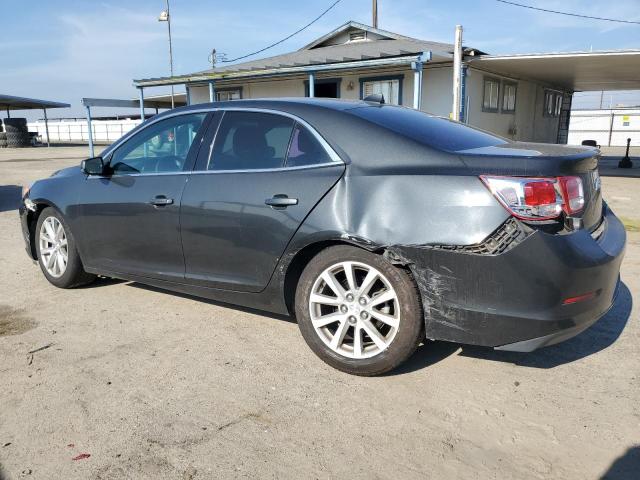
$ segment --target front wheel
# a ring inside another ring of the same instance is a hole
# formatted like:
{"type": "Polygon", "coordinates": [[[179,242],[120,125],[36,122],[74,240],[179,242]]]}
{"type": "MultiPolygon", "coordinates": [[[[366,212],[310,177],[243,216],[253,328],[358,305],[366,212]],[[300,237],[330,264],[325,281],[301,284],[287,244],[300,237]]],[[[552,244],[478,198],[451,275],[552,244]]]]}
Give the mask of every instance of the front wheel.
{"type": "Polygon", "coordinates": [[[75,241],[68,227],[61,214],[53,208],[47,207],[41,212],[36,225],[35,237],[38,259],[42,272],[50,283],[61,288],[71,288],[92,282],[96,277],[84,271],[80,258],[77,251],[75,241]]]}
{"type": "Polygon", "coordinates": [[[329,365],[348,373],[367,376],[382,374],[398,366],[413,354],[423,337],[423,317],[416,286],[407,272],[394,266],[378,255],[351,246],[336,246],[325,249],[313,258],[302,273],[296,292],[296,314],[302,335],[312,350],[329,365]]]}

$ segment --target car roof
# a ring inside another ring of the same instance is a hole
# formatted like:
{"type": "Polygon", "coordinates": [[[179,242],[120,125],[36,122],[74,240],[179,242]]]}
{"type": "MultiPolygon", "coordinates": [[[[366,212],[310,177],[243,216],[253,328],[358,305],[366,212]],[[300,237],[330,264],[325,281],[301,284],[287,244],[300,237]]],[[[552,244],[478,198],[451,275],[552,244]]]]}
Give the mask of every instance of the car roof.
{"type": "Polygon", "coordinates": [[[207,109],[233,108],[261,108],[287,111],[291,108],[303,106],[340,111],[348,110],[360,107],[375,106],[380,104],[358,100],[354,100],[327,98],[289,97],[279,97],[275,98],[266,98],[246,99],[201,103],[177,108],[169,111],[170,112],[207,109]]]}

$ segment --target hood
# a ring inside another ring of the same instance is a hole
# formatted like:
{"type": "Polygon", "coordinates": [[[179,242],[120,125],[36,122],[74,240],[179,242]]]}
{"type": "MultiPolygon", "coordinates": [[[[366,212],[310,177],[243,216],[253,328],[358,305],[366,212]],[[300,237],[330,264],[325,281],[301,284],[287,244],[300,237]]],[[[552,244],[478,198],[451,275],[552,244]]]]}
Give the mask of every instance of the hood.
{"type": "Polygon", "coordinates": [[[73,176],[81,173],[81,170],[79,166],[71,166],[73,167],[69,167],[53,172],[50,177],[64,177],[73,176]]]}

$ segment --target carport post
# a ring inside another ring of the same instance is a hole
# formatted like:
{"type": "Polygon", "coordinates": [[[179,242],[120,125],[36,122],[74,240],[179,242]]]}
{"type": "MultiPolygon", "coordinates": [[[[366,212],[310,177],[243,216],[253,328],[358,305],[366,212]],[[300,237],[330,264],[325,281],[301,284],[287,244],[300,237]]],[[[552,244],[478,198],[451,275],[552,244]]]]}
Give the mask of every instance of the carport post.
{"type": "Polygon", "coordinates": [[[46,108],[43,108],[45,124],[46,137],[47,143],[47,147],[50,147],[50,139],[49,134],[48,121],[46,108]]]}
{"type": "Polygon", "coordinates": [[[413,105],[413,109],[419,110],[421,106],[422,87],[423,67],[422,62],[412,62],[412,67],[414,71],[414,82],[413,105]]]}
{"type": "Polygon", "coordinates": [[[309,72],[309,97],[311,98],[315,97],[315,76],[314,72],[309,72]]]}
{"type": "Polygon", "coordinates": [[[88,136],[89,146],[89,150],[90,158],[94,158],[94,149],[92,131],[91,114],[90,107],[89,105],[85,105],[87,113],[88,136]]]}
{"type": "Polygon", "coordinates": [[[143,88],[139,86],[139,104],[140,112],[141,122],[144,122],[145,118],[144,105],[144,97],[143,88]]]}
{"type": "Polygon", "coordinates": [[[6,112],[7,114],[7,118],[11,118],[10,115],[10,110],[7,106],[6,112]]]}
{"type": "Polygon", "coordinates": [[[186,96],[186,101],[187,105],[191,105],[191,94],[190,90],[189,85],[185,84],[186,96]]]}
{"type": "Polygon", "coordinates": [[[424,63],[430,62],[432,58],[432,51],[424,51],[419,55],[418,60],[411,63],[411,67],[414,72],[414,85],[413,104],[413,108],[419,110],[421,107],[422,94],[423,72],[423,67],[424,63]]]}
{"type": "Polygon", "coordinates": [[[461,25],[456,25],[455,33],[454,50],[453,75],[453,91],[452,120],[460,121],[461,105],[462,77],[462,62],[463,58],[462,45],[462,41],[463,29],[461,25]]]}
{"type": "Polygon", "coordinates": [[[215,85],[213,81],[210,81],[208,85],[209,89],[209,98],[210,102],[214,102],[215,100],[215,85]]]}

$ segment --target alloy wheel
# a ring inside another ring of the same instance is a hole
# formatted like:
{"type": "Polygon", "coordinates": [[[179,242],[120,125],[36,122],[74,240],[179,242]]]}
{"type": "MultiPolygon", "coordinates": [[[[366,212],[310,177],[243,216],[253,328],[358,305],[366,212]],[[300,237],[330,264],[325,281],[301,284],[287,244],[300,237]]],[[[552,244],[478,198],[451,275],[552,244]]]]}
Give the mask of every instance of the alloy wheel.
{"type": "Polygon", "coordinates": [[[309,299],[309,310],[312,324],[319,338],[333,351],[348,358],[361,359],[374,357],[387,349],[396,335],[400,322],[400,306],[397,294],[389,281],[380,271],[369,265],[360,262],[344,261],[333,265],[323,271],[314,282],[309,299]]]}
{"type": "Polygon", "coordinates": [[[39,235],[39,244],[41,261],[48,274],[56,278],[61,277],[66,271],[68,260],[68,242],[64,228],[62,224],[58,218],[52,216],[45,219],[42,224],[39,235]]]}

